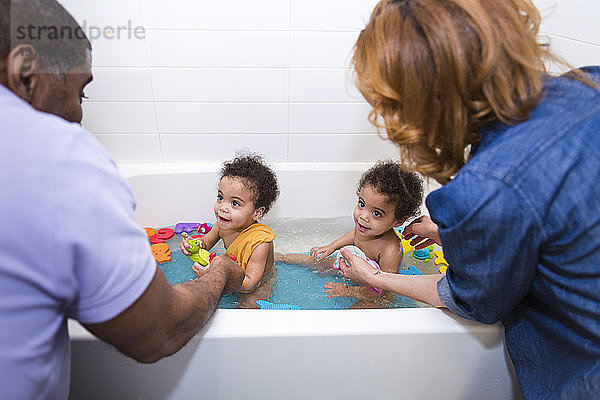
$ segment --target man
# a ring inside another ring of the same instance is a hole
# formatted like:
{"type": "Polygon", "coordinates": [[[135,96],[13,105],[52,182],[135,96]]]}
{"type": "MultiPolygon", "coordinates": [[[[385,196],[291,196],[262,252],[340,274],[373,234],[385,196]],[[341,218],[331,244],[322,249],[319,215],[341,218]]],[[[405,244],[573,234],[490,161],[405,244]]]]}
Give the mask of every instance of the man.
{"type": "Polygon", "coordinates": [[[141,362],[153,362],[180,349],[211,318],[221,294],[239,289],[244,275],[242,269],[228,258],[216,258],[204,276],[196,281],[170,286],[152,258],[145,232],[133,221],[134,200],[130,190],[110,158],[89,133],[80,127],[83,90],[91,80],[91,46],[78,24],[55,0],[0,0],[0,238],[0,399],[67,398],[70,355],[66,318],[76,318],[93,333],[127,355],[141,362]]]}

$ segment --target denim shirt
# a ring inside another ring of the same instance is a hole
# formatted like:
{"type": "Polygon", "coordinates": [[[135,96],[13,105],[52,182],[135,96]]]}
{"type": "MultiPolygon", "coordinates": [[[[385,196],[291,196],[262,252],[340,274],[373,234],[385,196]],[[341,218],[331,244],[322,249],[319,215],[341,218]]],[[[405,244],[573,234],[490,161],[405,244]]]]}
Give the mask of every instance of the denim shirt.
{"type": "MultiPolygon", "coordinates": [[[[506,344],[515,368],[521,389],[527,399],[600,399],[600,93],[580,82],[563,76],[546,80],[542,99],[525,122],[511,126],[499,123],[481,134],[482,140],[471,159],[447,185],[429,195],[426,203],[434,222],[438,224],[445,257],[450,264],[446,276],[438,282],[438,293],[446,306],[460,316],[484,323],[502,322],[505,328],[506,344]]],[[[600,82],[600,66],[584,69],[594,81],[600,82]]]]}

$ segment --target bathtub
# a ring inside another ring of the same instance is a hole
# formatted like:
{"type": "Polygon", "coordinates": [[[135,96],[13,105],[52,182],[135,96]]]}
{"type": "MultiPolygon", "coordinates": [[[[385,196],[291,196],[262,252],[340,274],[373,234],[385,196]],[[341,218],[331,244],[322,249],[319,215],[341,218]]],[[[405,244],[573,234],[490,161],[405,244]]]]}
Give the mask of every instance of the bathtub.
{"type": "MultiPolygon", "coordinates": [[[[72,354],[70,399],[322,399],[474,399],[501,400],[521,398],[512,366],[505,349],[502,325],[484,325],[462,319],[441,308],[408,308],[377,310],[311,310],[291,311],[267,310],[217,310],[211,321],[178,353],[151,365],[142,365],[122,355],[109,345],[96,339],[75,321],[69,321],[72,354]]],[[[141,226],[162,226],[180,222],[212,220],[211,208],[215,195],[218,165],[212,164],[179,165],[120,165],[121,171],[128,180],[137,198],[136,219],[141,226]]],[[[325,217],[349,215],[356,201],[356,184],[360,175],[370,164],[286,164],[275,165],[282,192],[276,206],[270,212],[270,216],[325,217]]]]}

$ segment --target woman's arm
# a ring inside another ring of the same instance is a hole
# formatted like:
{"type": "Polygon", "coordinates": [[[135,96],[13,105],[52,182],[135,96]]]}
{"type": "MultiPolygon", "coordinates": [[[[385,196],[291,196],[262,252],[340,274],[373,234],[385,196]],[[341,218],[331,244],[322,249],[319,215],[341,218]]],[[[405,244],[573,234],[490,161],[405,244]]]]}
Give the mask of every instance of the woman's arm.
{"type": "Polygon", "coordinates": [[[349,266],[344,259],[340,259],[340,267],[345,277],[350,279],[355,282],[368,286],[379,288],[397,293],[434,306],[445,307],[439,296],[437,290],[437,282],[445,275],[400,275],[381,271],[374,268],[363,259],[354,255],[347,251],[342,250],[343,257],[350,262],[349,266]]]}

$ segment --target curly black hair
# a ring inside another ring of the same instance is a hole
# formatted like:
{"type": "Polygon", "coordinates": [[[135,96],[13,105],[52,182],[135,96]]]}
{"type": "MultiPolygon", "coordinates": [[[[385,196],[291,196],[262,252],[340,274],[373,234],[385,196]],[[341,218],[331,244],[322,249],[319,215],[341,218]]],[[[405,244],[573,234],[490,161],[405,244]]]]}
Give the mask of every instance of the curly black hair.
{"type": "Polygon", "coordinates": [[[358,185],[357,195],[365,185],[370,185],[382,194],[388,197],[389,201],[395,205],[395,218],[398,220],[418,215],[423,200],[424,190],[423,180],[417,173],[406,170],[400,163],[389,160],[379,161],[362,175],[358,185]]]}
{"type": "Polygon", "coordinates": [[[220,178],[229,177],[240,178],[253,192],[252,200],[256,209],[261,207],[265,207],[264,215],[268,212],[279,195],[279,188],[276,176],[272,169],[266,163],[261,155],[252,153],[238,154],[233,160],[224,162],[220,172],[220,178]]]}

